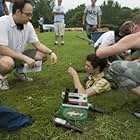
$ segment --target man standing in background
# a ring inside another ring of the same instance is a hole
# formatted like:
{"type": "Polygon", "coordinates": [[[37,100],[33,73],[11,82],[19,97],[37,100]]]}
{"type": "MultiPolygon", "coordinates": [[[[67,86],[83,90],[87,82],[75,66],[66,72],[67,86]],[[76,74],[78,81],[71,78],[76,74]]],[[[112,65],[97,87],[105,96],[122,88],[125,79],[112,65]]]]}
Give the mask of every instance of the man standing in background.
{"type": "Polygon", "coordinates": [[[97,30],[97,28],[100,28],[101,21],[101,17],[102,13],[100,7],[95,5],[95,4],[97,0],[91,0],[91,5],[87,6],[84,11],[83,20],[83,26],[87,25],[86,26],[86,32],[89,39],[91,39],[91,32],[93,32],[97,30]]]}
{"type": "Polygon", "coordinates": [[[61,6],[62,0],[58,0],[58,5],[54,7],[53,11],[54,17],[54,27],[55,37],[55,41],[54,45],[58,45],[58,38],[60,34],[61,36],[61,45],[64,45],[64,31],[65,27],[64,22],[64,8],[65,7],[61,6]]]}

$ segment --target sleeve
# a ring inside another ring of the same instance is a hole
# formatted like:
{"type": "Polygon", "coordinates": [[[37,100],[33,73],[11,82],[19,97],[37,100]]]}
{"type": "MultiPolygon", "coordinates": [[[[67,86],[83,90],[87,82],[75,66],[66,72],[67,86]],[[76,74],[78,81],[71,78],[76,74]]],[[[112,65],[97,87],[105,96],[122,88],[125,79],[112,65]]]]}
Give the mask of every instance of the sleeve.
{"type": "Polygon", "coordinates": [[[0,31],[0,36],[1,34],[0,39],[0,44],[2,45],[6,45],[7,47],[8,43],[8,28],[6,23],[2,21],[0,23],[0,28],[1,26],[0,31]]]}
{"type": "Polygon", "coordinates": [[[101,79],[95,82],[92,87],[98,95],[99,94],[100,94],[106,91],[108,91],[112,88],[110,88],[110,84],[106,79],[102,78],[101,79]]]}
{"type": "Polygon", "coordinates": [[[101,8],[99,6],[98,8],[98,16],[101,16],[102,14],[101,8]]]}
{"type": "Polygon", "coordinates": [[[31,23],[28,23],[28,27],[30,31],[29,32],[28,39],[28,43],[34,43],[39,41],[39,40],[33,26],[31,23]]]}

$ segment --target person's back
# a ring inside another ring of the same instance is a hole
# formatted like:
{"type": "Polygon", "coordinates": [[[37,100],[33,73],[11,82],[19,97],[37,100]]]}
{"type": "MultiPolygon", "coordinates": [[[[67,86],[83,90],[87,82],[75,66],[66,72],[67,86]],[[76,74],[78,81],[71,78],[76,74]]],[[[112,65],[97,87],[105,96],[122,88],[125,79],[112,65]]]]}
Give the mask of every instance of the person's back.
{"type": "Polygon", "coordinates": [[[108,31],[104,33],[99,37],[99,38],[94,44],[94,46],[95,48],[99,46],[100,45],[106,44],[107,45],[111,45],[115,43],[115,35],[114,31],[108,31]]]}

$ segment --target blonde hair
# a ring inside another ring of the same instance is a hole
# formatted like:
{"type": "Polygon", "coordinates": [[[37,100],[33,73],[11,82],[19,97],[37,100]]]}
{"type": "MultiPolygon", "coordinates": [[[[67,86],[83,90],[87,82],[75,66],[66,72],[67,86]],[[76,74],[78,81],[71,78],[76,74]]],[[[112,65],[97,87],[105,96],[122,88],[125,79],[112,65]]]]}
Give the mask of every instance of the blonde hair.
{"type": "Polygon", "coordinates": [[[126,21],[120,26],[119,31],[119,35],[122,36],[128,35],[131,34],[132,30],[131,32],[132,22],[133,21],[126,21]]]}

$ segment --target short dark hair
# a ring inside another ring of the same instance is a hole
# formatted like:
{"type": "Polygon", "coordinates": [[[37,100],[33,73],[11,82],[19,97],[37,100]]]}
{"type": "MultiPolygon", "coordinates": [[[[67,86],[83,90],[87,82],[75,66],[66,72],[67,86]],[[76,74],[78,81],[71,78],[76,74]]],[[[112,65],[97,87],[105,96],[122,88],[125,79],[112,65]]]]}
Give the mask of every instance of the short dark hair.
{"type": "Polygon", "coordinates": [[[32,5],[33,5],[31,0],[15,0],[13,5],[12,12],[14,14],[15,14],[17,9],[20,9],[18,10],[22,11],[26,3],[28,3],[32,5]]]}
{"type": "Polygon", "coordinates": [[[140,14],[139,14],[135,16],[134,17],[132,21],[134,23],[140,25],[140,14]]]}
{"type": "Polygon", "coordinates": [[[102,72],[107,65],[107,59],[105,58],[102,59],[96,56],[97,55],[93,53],[88,55],[87,54],[86,60],[90,62],[93,68],[95,68],[99,66],[100,68],[100,72],[102,72]]]}

